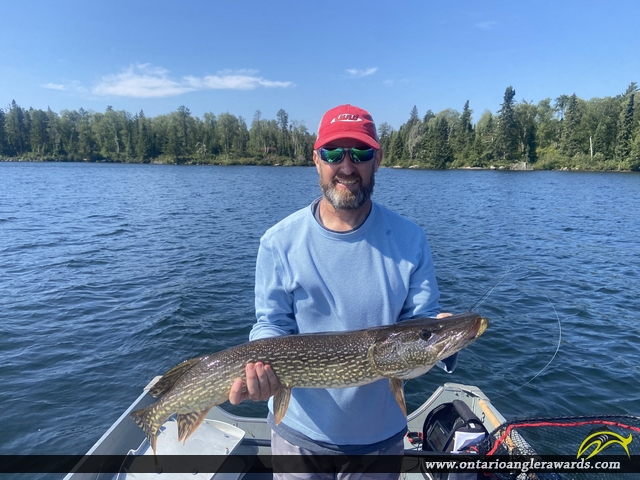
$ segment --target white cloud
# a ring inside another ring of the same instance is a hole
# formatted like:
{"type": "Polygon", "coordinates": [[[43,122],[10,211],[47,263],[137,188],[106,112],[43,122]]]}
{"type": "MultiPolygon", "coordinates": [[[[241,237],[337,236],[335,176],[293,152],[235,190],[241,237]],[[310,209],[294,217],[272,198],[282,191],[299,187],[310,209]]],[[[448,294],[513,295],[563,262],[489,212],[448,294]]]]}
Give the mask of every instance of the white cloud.
{"type": "Polygon", "coordinates": [[[382,81],[382,84],[386,87],[392,87],[404,85],[408,85],[410,81],[406,78],[397,78],[395,79],[387,79],[382,81]]]}
{"type": "Polygon", "coordinates": [[[272,81],[256,75],[258,71],[252,70],[245,70],[237,71],[225,70],[215,75],[201,77],[187,76],[180,79],[171,78],[168,70],[148,64],[135,64],[130,66],[122,72],[118,74],[107,75],[92,89],[92,93],[102,96],[119,96],[141,98],[153,98],[175,96],[194,91],[216,89],[251,90],[258,87],[275,88],[283,88],[294,86],[293,82],[272,81]]]}
{"type": "Polygon", "coordinates": [[[87,93],[87,89],[80,84],[79,82],[75,81],[70,82],[61,84],[51,82],[40,86],[43,88],[67,92],[84,94],[87,93]]]}
{"type": "Polygon", "coordinates": [[[99,84],[94,87],[92,91],[95,95],[132,97],[141,98],[162,97],[180,95],[194,90],[194,88],[169,78],[167,70],[147,64],[140,64],[131,66],[123,72],[118,74],[114,74],[103,77],[99,84]]]}
{"type": "Polygon", "coordinates": [[[61,84],[48,83],[44,85],[41,86],[44,88],[56,90],[65,90],[65,85],[61,84]]]}
{"type": "Polygon", "coordinates": [[[483,30],[491,30],[499,22],[491,21],[483,21],[485,22],[480,22],[475,24],[474,26],[483,30]]]}
{"type": "Polygon", "coordinates": [[[228,69],[223,69],[218,72],[219,75],[226,75],[233,74],[242,75],[240,74],[249,75],[254,75],[258,73],[260,71],[253,69],[240,69],[236,70],[228,69]]]}
{"type": "Polygon", "coordinates": [[[202,78],[192,77],[185,77],[186,82],[195,89],[199,90],[210,89],[225,89],[248,90],[254,89],[260,86],[271,88],[277,87],[284,88],[294,85],[292,82],[283,82],[267,80],[261,77],[250,76],[248,75],[228,74],[222,76],[216,75],[210,76],[206,76],[202,78]]]}
{"type": "Polygon", "coordinates": [[[363,70],[355,69],[346,69],[347,73],[353,77],[363,77],[371,75],[375,73],[378,69],[377,67],[372,67],[374,68],[361,69],[363,70]]]}

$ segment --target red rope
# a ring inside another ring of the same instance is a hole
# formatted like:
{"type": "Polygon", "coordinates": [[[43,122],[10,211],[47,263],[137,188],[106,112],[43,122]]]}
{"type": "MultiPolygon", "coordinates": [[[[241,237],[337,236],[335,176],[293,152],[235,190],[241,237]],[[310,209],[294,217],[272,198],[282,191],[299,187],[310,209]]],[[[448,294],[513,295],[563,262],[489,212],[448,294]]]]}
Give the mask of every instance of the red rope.
{"type": "Polygon", "coordinates": [[[601,425],[614,426],[635,431],[636,432],[640,433],[640,428],[616,422],[605,420],[591,420],[589,421],[573,422],[569,423],[565,422],[553,422],[549,421],[533,423],[528,423],[512,424],[508,426],[503,435],[501,435],[487,455],[492,455],[510,434],[514,428],[543,427],[572,427],[590,425],[595,425],[593,424],[601,425]]]}

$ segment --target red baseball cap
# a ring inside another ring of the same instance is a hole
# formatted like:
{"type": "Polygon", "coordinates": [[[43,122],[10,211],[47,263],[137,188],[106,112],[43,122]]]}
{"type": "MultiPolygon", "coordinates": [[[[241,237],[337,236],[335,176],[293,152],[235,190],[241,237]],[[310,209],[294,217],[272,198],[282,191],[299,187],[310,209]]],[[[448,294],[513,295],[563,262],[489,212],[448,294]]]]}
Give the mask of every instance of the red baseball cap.
{"type": "Polygon", "coordinates": [[[367,145],[376,149],[380,149],[375,124],[371,115],[365,110],[358,107],[347,104],[332,108],[324,114],[318,128],[318,136],[313,149],[317,149],[335,140],[345,138],[354,139],[362,142],[367,145]]]}

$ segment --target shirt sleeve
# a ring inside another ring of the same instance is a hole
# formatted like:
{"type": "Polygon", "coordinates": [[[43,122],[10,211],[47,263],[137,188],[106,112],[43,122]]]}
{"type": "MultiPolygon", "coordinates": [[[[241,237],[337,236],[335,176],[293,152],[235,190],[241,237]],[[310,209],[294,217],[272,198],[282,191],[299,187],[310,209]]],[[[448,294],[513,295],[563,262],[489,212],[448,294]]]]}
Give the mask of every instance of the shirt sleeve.
{"type": "Polygon", "coordinates": [[[293,307],[293,294],[285,285],[286,276],[284,266],[276,250],[272,247],[267,239],[263,238],[260,244],[256,264],[255,287],[255,299],[256,321],[249,335],[250,340],[298,333],[293,307]]]}
{"type": "Polygon", "coordinates": [[[426,235],[424,235],[418,260],[410,278],[409,291],[398,321],[414,318],[422,318],[427,317],[434,318],[440,311],[439,299],[440,295],[435,274],[435,270],[430,248],[426,235]]]}

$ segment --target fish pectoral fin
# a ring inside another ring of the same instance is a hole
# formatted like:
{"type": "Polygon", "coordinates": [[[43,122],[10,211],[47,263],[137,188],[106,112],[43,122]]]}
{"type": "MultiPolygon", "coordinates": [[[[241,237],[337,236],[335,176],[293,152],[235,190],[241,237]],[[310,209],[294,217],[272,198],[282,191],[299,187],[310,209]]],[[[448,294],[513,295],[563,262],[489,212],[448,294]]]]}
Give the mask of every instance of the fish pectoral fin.
{"type": "Polygon", "coordinates": [[[405,416],[407,415],[407,411],[405,399],[403,391],[403,383],[402,379],[396,378],[389,378],[389,382],[391,390],[397,402],[405,416]]]}
{"type": "Polygon", "coordinates": [[[178,441],[183,441],[183,444],[188,439],[201,424],[212,407],[208,407],[205,409],[198,412],[179,413],[177,416],[178,430],[178,441]]]}
{"type": "Polygon", "coordinates": [[[287,411],[292,389],[285,387],[281,385],[274,395],[273,399],[273,403],[275,423],[278,424],[282,421],[287,411]]]}

